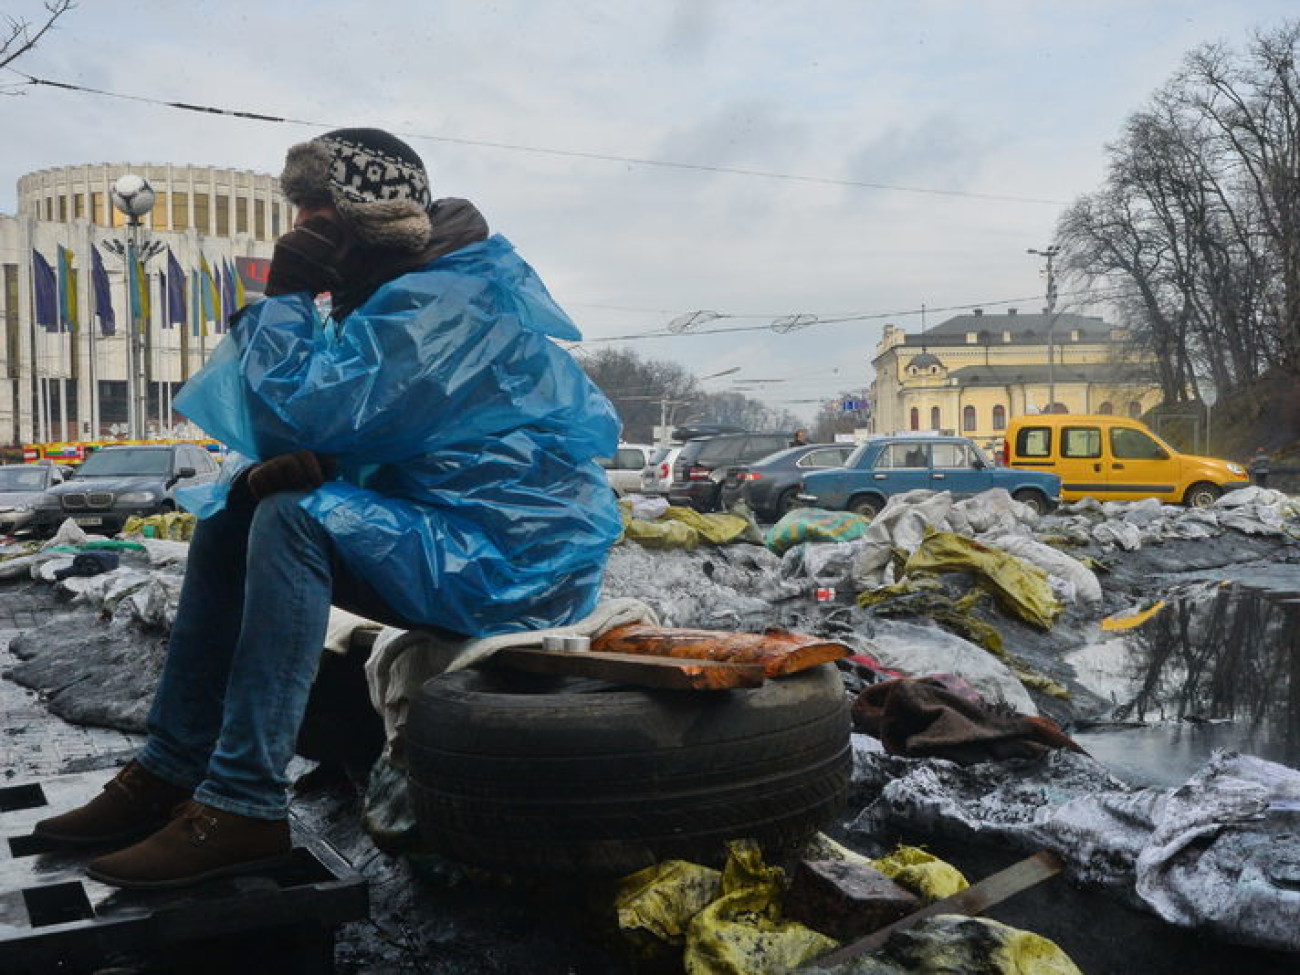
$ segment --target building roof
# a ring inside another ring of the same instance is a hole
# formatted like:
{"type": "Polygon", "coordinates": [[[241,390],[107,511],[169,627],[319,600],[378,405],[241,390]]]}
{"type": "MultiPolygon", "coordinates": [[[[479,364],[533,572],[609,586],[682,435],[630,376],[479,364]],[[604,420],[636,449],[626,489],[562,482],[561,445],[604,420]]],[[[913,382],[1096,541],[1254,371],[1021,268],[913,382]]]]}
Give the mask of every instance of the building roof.
{"type": "Polygon", "coordinates": [[[907,364],[908,367],[926,368],[943,365],[940,359],[926,350],[911,359],[907,364]]]}
{"type": "Polygon", "coordinates": [[[1083,382],[1101,385],[1137,385],[1148,387],[1152,385],[1151,379],[1138,368],[1111,363],[1079,364],[1056,364],[1053,369],[1045,363],[1016,365],[972,365],[959,368],[950,372],[949,379],[963,386],[1002,386],[1018,384],[1072,383],[1083,382]]]}
{"type": "Polygon", "coordinates": [[[1071,332],[1078,331],[1080,341],[1110,341],[1111,327],[1101,317],[1062,312],[1052,314],[1009,312],[999,314],[977,313],[959,315],[931,327],[922,333],[905,335],[904,344],[910,346],[927,345],[946,346],[967,344],[967,334],[987,333],[983,341],[1002,345],[1004,332],[1010,334],[1012,343],[1031,344],[1046,344],[1050,333],[1056,342],[1063,344],[1068,341],[1071,332]]]}

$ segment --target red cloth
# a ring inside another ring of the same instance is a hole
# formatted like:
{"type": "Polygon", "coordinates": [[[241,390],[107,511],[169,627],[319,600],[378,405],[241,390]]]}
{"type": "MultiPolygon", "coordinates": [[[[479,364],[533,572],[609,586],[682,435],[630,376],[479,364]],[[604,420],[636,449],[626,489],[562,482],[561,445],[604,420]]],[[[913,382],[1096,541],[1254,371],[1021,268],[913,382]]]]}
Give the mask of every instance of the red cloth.
{"type": "Polygon", "coordinates": [[[912,757],[938,757],[964,764],[1014,758],[1040,758],[1052,749],[1065,748],[1080,752],[1084,751],[1053,722],[1045,718],[995,712],[927,679],[898,679],[874,685],[861,691],[852,705],[854,728],[879,738],[888,753],[912,757]]]}

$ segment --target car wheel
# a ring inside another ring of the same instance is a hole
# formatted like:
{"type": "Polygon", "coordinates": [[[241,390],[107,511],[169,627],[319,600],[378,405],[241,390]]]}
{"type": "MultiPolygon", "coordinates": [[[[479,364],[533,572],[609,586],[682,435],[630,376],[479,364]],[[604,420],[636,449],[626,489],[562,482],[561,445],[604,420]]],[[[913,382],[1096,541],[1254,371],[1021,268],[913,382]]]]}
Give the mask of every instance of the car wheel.
{"type": "Polygon", "coordinates": [[[752,836],[772,852],[791,849],[838,816],[845,800],[851,763],[850,723],[838,668],[825,665],[751,689],[721,692],[657,691],[595,681],[522,674],[501,669],[468,669],[428,681],[412,702],[407,727],[409,781],[416,819],[424,840],[442,854],[468,863],[512,873],[622,875],[668,858],[719,864],[728,838],[752,836]]]}
{"type": "Polygon", "coordinates": [[[1012,498],[1030,507],[1039,515],[1045,515],[1049,511],[1050,505],[1048,498],[1040,491],[1028,488],[1019,490],[1013,493],[1012,498]]]}
{"type": "Polygon", "coordinates": [[[776,501],[773,511],[776,521],[795,508],[803,506],[796,500],[799,489],[792,487],[780,493],[776,501]]]}
{"type": "Polygon", "coordinates": [[[1198,482],[1189,487],[1184,497],[1184,504],[1189,507],[1196,508],[1204,508],[1212,506],[1223,492],[1214,484],[1207,482],[1198,482]]]}
{"type": "Polygon", "coordinates": [[[885,502],[877,496],[869,495],[853,497],[849,502],[848,510],[868,518],[875,518],[883,508],[885,502]]]}

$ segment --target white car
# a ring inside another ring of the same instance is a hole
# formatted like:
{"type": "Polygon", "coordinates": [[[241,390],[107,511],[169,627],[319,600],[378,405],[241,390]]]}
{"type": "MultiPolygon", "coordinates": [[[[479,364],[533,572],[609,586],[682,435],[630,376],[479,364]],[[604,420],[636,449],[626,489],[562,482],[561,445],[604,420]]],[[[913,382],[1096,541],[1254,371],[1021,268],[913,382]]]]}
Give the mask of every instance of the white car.
{"type": "Polygon", "coordinates": [[[643,495],[666,495],[672,476],[673,465],[681,449],[681,446],[662,446],[657,448],[641,473],[640,490],[643,495]]]}
{"type": "Polygon", "coordinates": [[[641,491],[641,474],[656,448],[651,445],[626,443],[620,443],[614,457],[600,459],[599,463],[605,468],[609,482],[616,495],[620,496],[641,491]]]}

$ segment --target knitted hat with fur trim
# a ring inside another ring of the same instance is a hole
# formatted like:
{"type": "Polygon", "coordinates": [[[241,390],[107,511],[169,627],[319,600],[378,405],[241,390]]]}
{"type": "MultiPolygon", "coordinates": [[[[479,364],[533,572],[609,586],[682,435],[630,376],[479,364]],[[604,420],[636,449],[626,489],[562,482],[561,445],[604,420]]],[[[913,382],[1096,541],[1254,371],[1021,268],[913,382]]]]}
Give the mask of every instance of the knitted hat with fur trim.
{"type": "Polygon", "coordinates": [[[363,243],[373,246],[418,252],[427,242],[431,233],[429,177],[419,156],[410,146],[385,131],[368,128],[339,129],[289,148],[280,181],[283,192],[297,206],[331,202],[363,243]]]}

